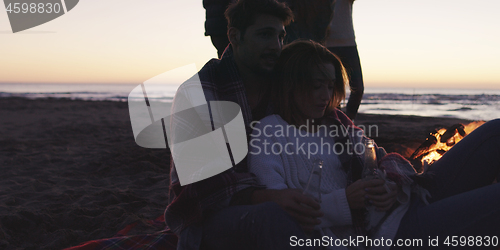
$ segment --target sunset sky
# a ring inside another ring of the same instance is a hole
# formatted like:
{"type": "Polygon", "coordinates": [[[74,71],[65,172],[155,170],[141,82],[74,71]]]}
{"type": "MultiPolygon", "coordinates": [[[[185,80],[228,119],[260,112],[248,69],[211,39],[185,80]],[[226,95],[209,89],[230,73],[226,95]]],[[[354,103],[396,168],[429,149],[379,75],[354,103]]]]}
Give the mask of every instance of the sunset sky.
{"type": "MultiPolygon", "coordinates": [[[[205,15],[201,0],[150,0],[146,1],[130,0],[82,0],[73,10],[55,20],[28,30],[13,34],[4,7],[0,13],[0,83],[125,83],[136,84],[169,70],[193,63],[199,69],[210,59],[217,56],[209,38],[203,35],[205,15]]],[[[465,1],[461,0],[356,0],[353,7],[355,29],[366,87],[406,87],[469,88],[500,89],[500,14],[500,0],[465,1]]]]}

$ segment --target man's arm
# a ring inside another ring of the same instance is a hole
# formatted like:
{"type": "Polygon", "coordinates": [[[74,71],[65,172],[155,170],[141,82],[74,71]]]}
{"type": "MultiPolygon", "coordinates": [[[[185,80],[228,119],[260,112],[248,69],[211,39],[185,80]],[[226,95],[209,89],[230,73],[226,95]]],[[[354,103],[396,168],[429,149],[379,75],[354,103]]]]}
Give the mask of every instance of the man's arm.
{"type": "Polygon", "coordinates": [[[237,173],[232,169],[226,171],[207,179],[187,185],[181,186],[176,177],[176,173],[173,161],[171,164],[171,180],[169,188],[169,204],[165,212],[165,220],[170,229],[179,234],[185,228],[193,224],[201,223],[204,215],[209,211],[217,211],[228,206],[232,197],[237,193],[251,187],[258,187],[257,183],[254,176],[248,173],[237,173]]]}
{"type": "Polygon", "coordinates": [[[284,189],[280,190],[266,189],[254,191],[252,197],[252,204],[258,204],[271,201],[276,203],[299,223],[305,231],[310,231],[314,229],[314,226],[318,225],[322,222],[318,218],[323,216],[323,214],[320,210],[320,206],[318,202],[303,194],[301,190],[295,189],[284,189]]]}
{"type": "MultiPolygon", "coordinates": [[[[247,172],[245,173],[237,172],[234,167],[227,170],[214,176],[185,185],[181,185],[176,166],[172,158],[170,172],[169,204],[165,212],[165,220],[167,224],[174,232],[178,233],[188,226],[195,223],[200,223],[207,212],[214,212],[228,206],[233,196],[241,191],[251,187],[258,187],[255,177],[251,174],[247,172]]],[[[177,156],[180,154],[189,158],[189,154],[200,157],[197,152],[187,152],[182,148],[184,144],[183,142],[203,136],[212,131],[211,119],[208,113],[208,108],[203,108],[204,102],[199,98],[207,95],[201,87],[195,76],[194,78],[182,85],[177,92],[172,107],[172,113],[170,125],[170,135],[169,140],[172,145],[172,155],[177,156]]],[[[200,171],[194,171],[192,174],[193,179],[199,178],[198,172],[202,172],[204,165],[200,171]]],[[[207,162],[207,164],[216,164],[216,162],[207,162]]],[[[188,184],[191,176],[187,177],[188,184]]],[[[245,160],[239,164],[246,164],[245,160]]],[[[200,161],[195,161],[195,163],[200,163],[200,161]]]]}

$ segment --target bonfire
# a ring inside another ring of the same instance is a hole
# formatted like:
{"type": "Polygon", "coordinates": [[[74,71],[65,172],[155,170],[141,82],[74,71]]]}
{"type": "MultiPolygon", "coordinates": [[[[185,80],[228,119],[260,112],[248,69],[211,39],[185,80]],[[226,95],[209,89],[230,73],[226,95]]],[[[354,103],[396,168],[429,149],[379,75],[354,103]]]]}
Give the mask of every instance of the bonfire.
{"type": "Polygon", "coordinates": [[[439,159],[456,144],[478,127],[485,123],[484,121],[475,121],[477,122],[472,122],[466,125],[460,124],[456,124],[448,128],[443,128],[430,133],[425,142],[410,156],[410,160],[417,171],[421,173],[427,170],[429,166],[430,166],[439,159]]]}

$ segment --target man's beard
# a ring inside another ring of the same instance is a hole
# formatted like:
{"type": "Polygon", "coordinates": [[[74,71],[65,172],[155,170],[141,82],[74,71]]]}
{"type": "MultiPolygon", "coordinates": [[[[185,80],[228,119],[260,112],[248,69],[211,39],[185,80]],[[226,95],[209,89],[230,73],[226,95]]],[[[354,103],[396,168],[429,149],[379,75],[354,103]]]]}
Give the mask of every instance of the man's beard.
{"type": "MultiPolygon", "coordinates": [[[[259,65],[254,68],[254,72],[257,74],[259,74],[267,77],[268,76],[272,75],[272,74],[274,71],[274,67],[276,63],[272,66],[272,68],[267,68],[260,65],[259,65]]],[[[265,60],[270,59],[275,60],[273,61],[277,62],[279,55],[278,53],[265,53],[260,56],[260,58],[265,60]]]]}

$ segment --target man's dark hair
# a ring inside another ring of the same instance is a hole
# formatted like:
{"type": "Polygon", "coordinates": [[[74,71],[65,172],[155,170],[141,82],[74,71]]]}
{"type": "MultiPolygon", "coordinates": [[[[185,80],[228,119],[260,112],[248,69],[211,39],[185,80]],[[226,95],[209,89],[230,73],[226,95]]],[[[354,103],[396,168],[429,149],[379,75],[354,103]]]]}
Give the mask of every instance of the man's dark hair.
{"type": "Polygon", "coordinates": [[[265,14],[274,16],[282,20],[284,25],[285,26],[289,25],[292,20],[293,22],[293,14],[289,7],[284,3],[279,2],[275,0],[240,0],[236,2],[231,4],[230,4],[225,12],[225,15],[228,22],[228,29],[231,27],[237,28],[241,33],[241,37],[243,38],[247,28],[255,23],[256,18],[258,15],[265,14]]]}

